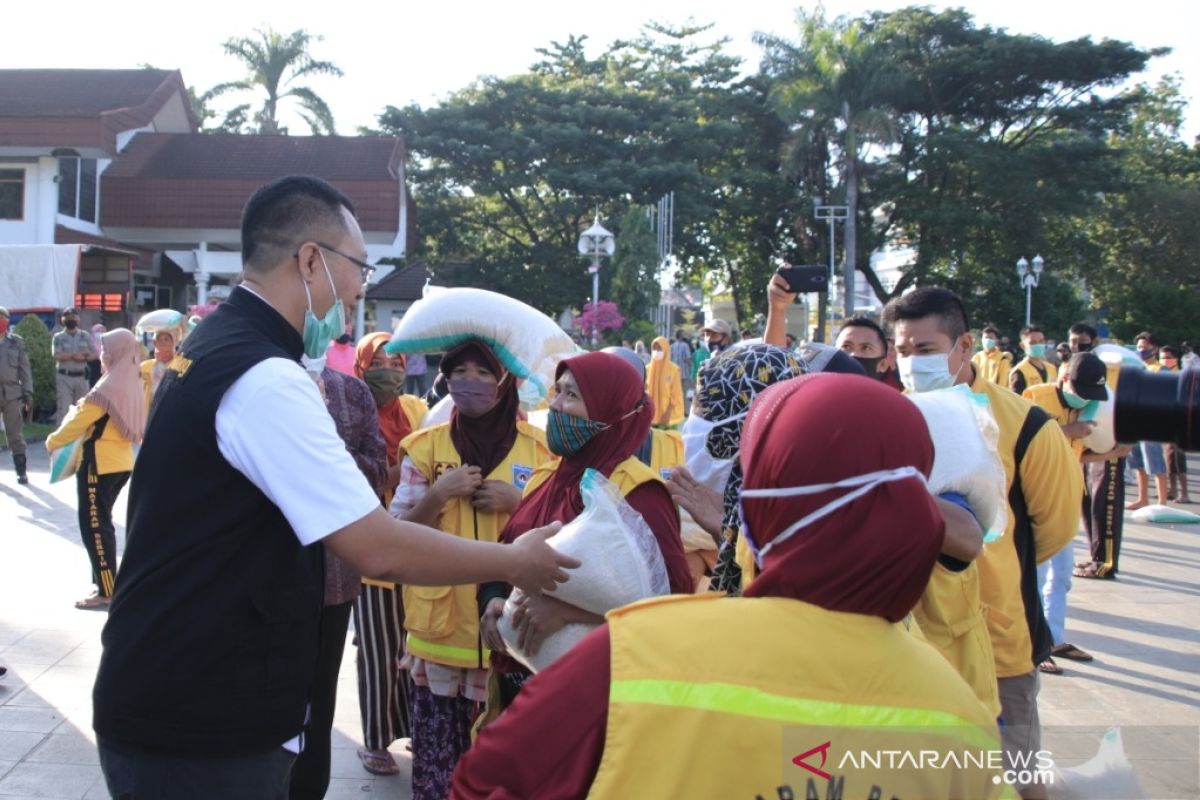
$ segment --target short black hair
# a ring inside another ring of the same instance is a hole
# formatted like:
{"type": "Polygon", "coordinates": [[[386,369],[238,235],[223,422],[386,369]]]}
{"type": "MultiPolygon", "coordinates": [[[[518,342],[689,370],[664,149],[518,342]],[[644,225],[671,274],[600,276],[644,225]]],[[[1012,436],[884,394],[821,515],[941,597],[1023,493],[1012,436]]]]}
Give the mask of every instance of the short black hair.
{"type": "Polygon", "coordinates": [[[1160,349],[1160,357],[1169,357],[1178,359],[1181,355],[1179,348],[1172,345],[1163,345],[1160,349]]]}
{"type": "Polygon", "coordinates": [[[1144,339],[1152,346],[1157,347],[1159,343],[1153,333],[1146,331],[1139,332],[1134,338],[1134,341],[1144,339]]]}
{"type": "Polygon", "coordinates": [[[885,353],[888,348],[888,339],[882,327],[872,319],[862,316],[855,316],[846,320],[839,329],[838,333],[850,327],[856,327],[867,328],[873,331],[878,337],[885,353]]]}
{"type": "Polygon", "coordinates": [[[332,238],[331,234],[345,232],[346,228],[342,213],[343,208],[354,214],[354,206],[346,195],[322,179],[305,175],[294,175],[281,178],[258,188],[245,205],[241,222],[242,265],[251,270],[268,271],[307,239],[332,238]]]}
{"type": "Polygon", "coordinates": [[[982,329],[982,333],[985,334],[991,333],[999,337],[1000,333],[999,329],[992,325],[988,325],[982,329]]]}
{"type": "Polygon", "coordinates": [[[1072,325],[1069,330],[1069,334],[1078,336],[1085,335],[1094,341],[1098,338],[1098,334],[1095,328],[1086,323],[1080,322],[1072,325]]]}
{"type": "Polygon", "coordinates": [[[938,317],[941,328],[952,340],[956,340],[969,330],[969,318],[962,300],[952,291],[939,287],[921,287],[892,300],[885,306],[883,313],[883,321],[891,327],[901,320],[918,320],[933,316],[938,317]]]}
{"type": "Polygon", "coordinates": [[[1020,332],[1020,337],[1023,339],[1035,332],[1045,334],[1044,329],[1039,325],[1033,323],[1022,328],[1020,332]]]}

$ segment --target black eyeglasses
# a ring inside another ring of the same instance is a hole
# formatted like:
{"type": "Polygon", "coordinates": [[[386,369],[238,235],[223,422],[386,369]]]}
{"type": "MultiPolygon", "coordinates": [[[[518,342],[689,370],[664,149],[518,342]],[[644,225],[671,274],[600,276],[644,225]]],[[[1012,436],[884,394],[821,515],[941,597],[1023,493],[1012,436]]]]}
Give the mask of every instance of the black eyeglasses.
{"type": "Polygon", "coordinates": [[[314,242],[321,248],[344,258],[359,267],[362,274],[362,283],[368,282],[376,267],[360,259],[340,251],[326,244],[319,242],[314,242]]]}

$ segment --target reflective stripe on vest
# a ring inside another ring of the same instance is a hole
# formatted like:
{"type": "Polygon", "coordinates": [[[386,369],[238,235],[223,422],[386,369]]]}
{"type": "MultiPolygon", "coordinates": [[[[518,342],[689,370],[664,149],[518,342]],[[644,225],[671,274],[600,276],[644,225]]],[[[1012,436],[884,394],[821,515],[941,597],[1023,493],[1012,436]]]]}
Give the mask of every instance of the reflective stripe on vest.
{"type": "Polygon", "coordinates": [[[456,665],[463,664],[471,665],[472,668],[479,668],[481,663],[486,668],[491,654],[487,647],[475,648],[467,648],[430,642],[419,638],[409,633],[406,640],[406,650],[414,655],[441,663],[445,660],[455,662],[456,665]]]}
{"type": "Polygon", "coordinates": [[[610,691],[610,705],[619,703],[664,706],[758,718],[796,724],[821,726],[925,729],[952,728],[949,732],[982,749],[994,749],[998,742],[975,725],[952,713],[930,709],[848,704],[769,693],[751,686],[723,683],[696,684],[683,681],[655,679],[613,680],[610,691]]]}

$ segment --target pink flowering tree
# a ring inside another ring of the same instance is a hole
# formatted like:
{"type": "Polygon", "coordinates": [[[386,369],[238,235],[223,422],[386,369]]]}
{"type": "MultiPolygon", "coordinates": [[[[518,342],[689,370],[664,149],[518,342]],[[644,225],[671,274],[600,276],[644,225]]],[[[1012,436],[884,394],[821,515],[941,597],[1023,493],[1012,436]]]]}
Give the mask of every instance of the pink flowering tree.
{"type": "Polygon", "coordinates": [[[583,312],[575,319],[575,327],[590,336],[594,331],[599,335],[606,331],[620,329],[624,324],[624,318],[619,312],[615,302],[601,300],[593,307],[592,303],[585,304],[583,312]]]}

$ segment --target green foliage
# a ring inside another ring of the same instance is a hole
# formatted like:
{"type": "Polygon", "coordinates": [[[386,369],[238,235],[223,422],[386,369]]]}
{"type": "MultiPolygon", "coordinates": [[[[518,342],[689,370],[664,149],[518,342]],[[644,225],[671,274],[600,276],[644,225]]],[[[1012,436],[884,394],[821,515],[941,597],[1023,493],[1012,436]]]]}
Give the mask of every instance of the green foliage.
{"type": "Polygon", "coordinates": [[[52,353],[52,335],[46,325],[36,315],[28,314],[12,328],[15,333],[23,338],[29,358],[34,388],[33,416],[39,420],[56,412],[55,365],[52,353]]]}
{"type": "Polygon", "coordinates": [[[264,92],[266,97],[251,121],[249,117],[251,104],[241,104],[229,109],[217,129],[228,132],[268,134],[288,134],[287,128],[280,125],[278,115],[280,100],[291,98],[300,107],[298,112],[314,134],[332,134],[336,132],[332,113],[325,101],[309,87],[292,85],[293,81],[307,76],[324,75],[342,76],[342,70],[331,62],[313,59],[309,51],[312,44],[323,39],[302,29],[283,35],[268,27],[255,30],[255,37],[232,37],[223,44],[226,54],[238,59],[248,71],[243,80],[220,83],[198,97],[194,103],[202,112],[202,121],[215,116],[211,101],[230,92],[264,92]]]}
{"type": "Polygon", "coordinates": [[[601,277],[601,296],[612,299],[628,324],[634,320],[649,320],[652,312],[658,305],[660,297],[657,242],[644,209],[630,208],[618,221],[614,234],[618,248],[609,262],[607,272],[602,266],[601,277]]]}

